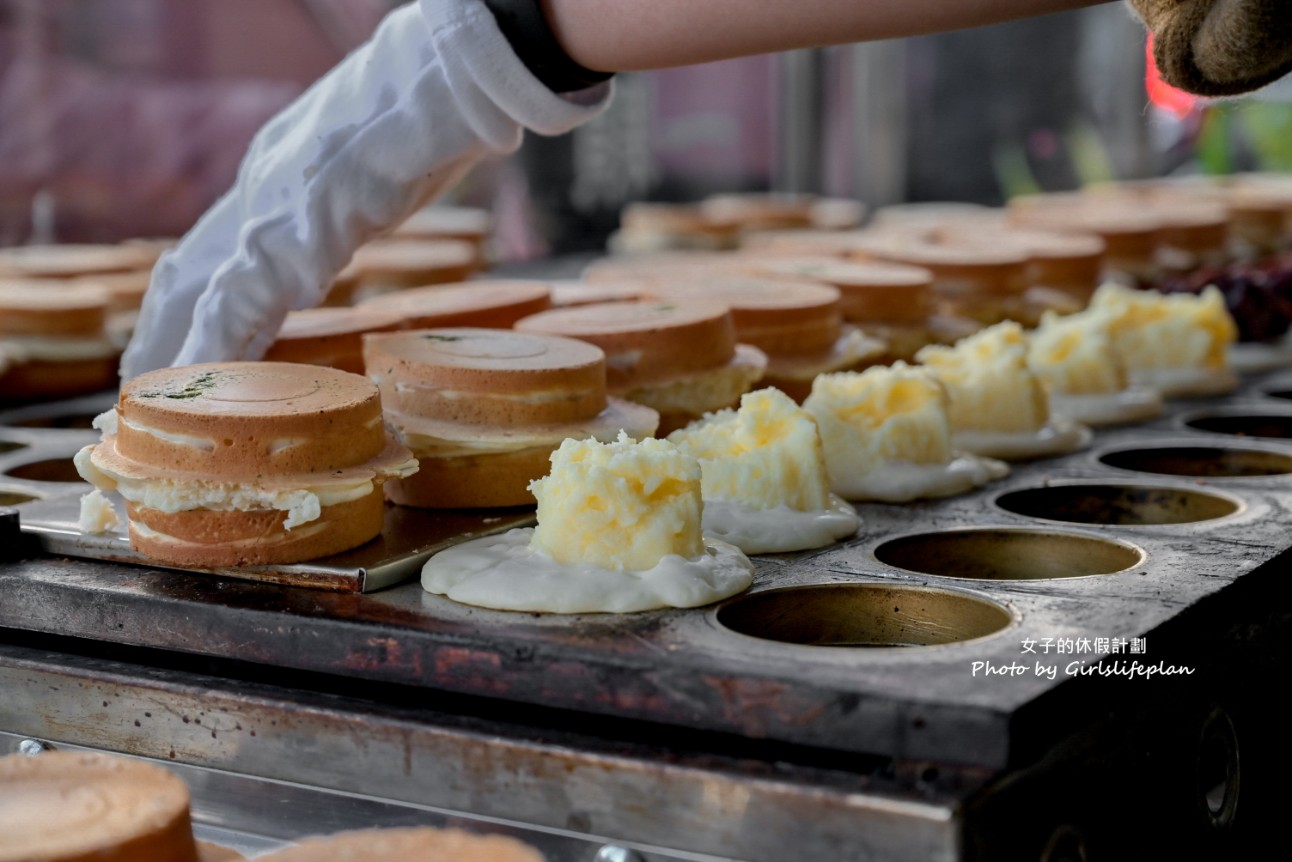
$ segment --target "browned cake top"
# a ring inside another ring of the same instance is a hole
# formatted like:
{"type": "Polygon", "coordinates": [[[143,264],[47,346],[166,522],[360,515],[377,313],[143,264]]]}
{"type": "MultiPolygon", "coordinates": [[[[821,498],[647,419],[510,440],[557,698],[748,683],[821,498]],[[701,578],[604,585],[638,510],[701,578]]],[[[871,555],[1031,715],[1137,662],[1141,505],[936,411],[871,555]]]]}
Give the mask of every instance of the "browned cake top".
{"type": "Polygon", "coordinates": [[[292,311],[287,315],[274,343],[303,341],[336,336],[345,336],[398,328],[402,323],[402,317],[392,312],[386,312],[373,308],[330,307],[292,311]]]}
{"type": "Polygon", "coordinates": [[[110,310],[115,312],[136,310],[140,307],[151,280],[151,270],[135,270],[127,272],[98,274],[77,279],[76,284],[93,286],[105,290],[109,298],[110,310]]]}
{"type": "Polygon", "coordinates": [[[212,479],[228,479],[266,474],[291,474],[343,469],[380,455],[386,445],[377,386],[362,376],[323,367],[290,363],[220,363],[163,369],[139,376],[123,386],[117,410],[119,415],[116,451],[122,456],[150,467],[208,473],[212,479]]]}
{"type": "Polygon", "coordinates": [[[164,769],[138,761],[94,753],[50,752],[33,757],[14,755],[0,759],[0,862],[197,862],[198,856],[189,821],[189,792],[182,781],[164,769]]]}
{"type": "Polygon", "coordinates": [[[373,242],[358,248],[348,268],[363,277],[402,276],[422,274],[431,277],[442,271],[469,267],[477,260],[478,252],[473,244],[464,240],[443,239],[431,240],[404,238],[392,238],[373,242]]]}
{"type": "Polygon", "coordinates": [[[343,307],[332,307],[293,311],[288,314],[274,342],[265,353],[264,359],[268,361],[307,363],[332,367],[355,373],[363,373],[362,338],[365,333],[397,330],[403,327],[404,321],[399,314],[389,311],[343,307]]]}
{"type": "Polygon", "coordinates": [[[937,241],[952,246],[985,245],[1016,250],[1027,257],[1028,284],[1032,285],[1095,284],[1101,277],[1107,245],[1097,234],[1073,233],[998,226],[975,227],[964,222],[937,232],[937,241]]]}
{"type": "Polygon", "coordinates": [[[478,424],[554,424],[580,422],[595,416],[606,407],[605,354],[595,345],[575,339],[502,330],[471,328],[443,328],[366,336],[365,360],[370,376],[379,382],[385,407],[399,413],[423,418],[478,424]]]}
{"type": "Polygon", "coordinates": [[[922,323],[932,311],[932,294],[933,274],[927,269],[909,265],[876,261],[846,261],[815,257],[796,257],[779,260],[768,260],[760,264],[763,271],[812,281],[833,286],[841,292],[841,310],[846,320],[862,323],[922,323]]]}
{"type": "Polygon", "coordinates": [[[102,335],[107,315],[109,300],[107,291],[101,287],[60,282],[14,279],[0,279],[0,336],[91,336],[102,335]]]}
{"type": "Polygon", "coordinates": [[[13,271],[29,277],[46,278],[71,278],[88,275],[150,269],[156,258],[146,249],[128,245],[64,244],[10,247],[0,250],[0,268],[13,271]]]}
{"type": "Polygon", "coordinates": [[[521,318],[551,308],[551,286],[545,282],[517,280],[481,280],[453,284],[409,289],[383,295],[359,303],[358,308],[397,314],[403,318],[407,328],[427,328],[447,326],[474,326],[506,329],[521,318]]]}
{"type": "Polygon", "coordinates": [[[662,301],[685,302],[697,297],[727,305],[731,312],[738,340],[774,354],[806,354],[829,350],[839,338],[843,326],[839,289],[830,286],[791,279],[778,279],[733,275],[716,275],[710,277],[680,278],[654,283],[646,288],[645,296],[662,301]]]}
{"type": "Polygon", "coordinates": [[[735,356],[736,336],[731,314],[725,304],[696,300],[688,302],[639,301],[593,304],[544,312],[518,321],[515,329],[527,332],[573,337],[596,344],[606,353],[608,389],[613,393],[635,386],[658,383],[681,376],[723,367],[735,356]]]}

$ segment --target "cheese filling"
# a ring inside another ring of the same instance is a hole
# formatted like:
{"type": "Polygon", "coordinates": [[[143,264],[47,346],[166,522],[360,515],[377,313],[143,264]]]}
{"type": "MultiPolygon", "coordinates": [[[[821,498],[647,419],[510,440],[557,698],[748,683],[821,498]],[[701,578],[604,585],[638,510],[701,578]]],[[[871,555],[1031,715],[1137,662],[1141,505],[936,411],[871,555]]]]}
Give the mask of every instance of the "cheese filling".
{"type": "Polygon", "coordinates": [[[853,509],[830,493],[820,436],[813,416],[779,390],[765,389],[743,395],[739,410],[722,410],[670,434],[668,440],[698,460],[702,471],[703,527],[706,535],[714,535],[748,553],[780,552],[818,547],[855,531],[860,521],[853,509]]]}
{"type": "Polygon", "coordinates": [[[130,429],[164,441],[173,444],[197,449],[208,452],[214,452],[216,445],[216,441],[210,438],[164,431],[129,420],[118,417],[116,424],[118,428],[123,425],[130,429]]]}
{"type": "Polygon", "coordinates": [[[436,554],[423,566],[422,581],[424,589],[469,604],[500,609],[562,613],[639,611],[667,607],[695,607],[727,597],[750,586],[753,566],[738,547],[701,538],[701,475],[699,463],[665,440],[649,439],[637,442],[621,433],[614,443],[567,439],[551,456],[551,472],[529,486],[538,502],[536,527],[463,543],[436,554]]]}
{"type": "Polygon", "coordinates": [[[1165,295],[1126,288],[1110,283],[1102,286],[1096,291],[1085,314],[1105,315],[1115,350],[1127,368],[1132,382],[1158,388],[1165,394],[1216,394],[1232,388],[1238,381],[1228,369],[1228,349],[1237,339],[1237,327],[1226,308],[1223,296],[1216,287],[1207,287],[1200,295],[1180,294],[1165,295]]]}
{"type": "Polygon", "coordinates": [[[635,442],[621,432],[616,442],[604,444],[591,440],[566,440],[552,455],[549,475],[531,483],[530,489],[536,497],[538,526],[532,535],[533,548],[561,563],[586,563],[603,568],[647,570],[670,553],[691,559],[702,553],[700,464],[666,441],[651,439],[635,442]]]}
{"type": "MultiPolygon", "coordinates": [[[[545,391],[530,391],[518,393],[503,393],[491,392],[487,394],[488,400],[526,404],[550,404],[577,400],[583,397],[583,392],[576,390],[547,390],[545,391]]],[[[433,387],[436,397],[449,401],[456,400],[474,401],[482,397],[479,391],[460,391],[433,387]]],[[[394,386],[398,393],[413,393],[427,391],[432,388],[398,381],[394,386]]],[[[380,383],[380,377],[373,378],[380,383]]]]}
{"type": "Polygon", "coordinates": [[[120,522],[112,503],[98,488],[81,498],[78,525],[81,532],[85,534],[98,535],[115,529],[119,526],[120,522]]]}
{"type": "MultiPolygon", "coordinates": [[[[396,426],[393,430],[400,442],[409,448],[417,458],[447,458],[489,454],[505,454],[546,446],[554,448],[569,435],[554,435],[550,432],[536,434],[522,427],[510,429],[511,435],[496,434],[497,429],[489,429],[495,432],[494,437],[478,437],[467,439],[449,439],[407,431],[396,426]]],[[[599,429],[594,428],[590,426],[584,430],[586,436],[601,442],[609,442],[615,439],[621,429],[608,427],[599,429]]]]}
{"type": "Polygon", "coordinates": [[[1034,432],[1043,428],[1049,420],[1048,398],[1040,381],[1027,367],[1027,343],[1021,327],[1011,320],[990,327],[961,340],[953,347],[931,345],[920,350],[916,358],[946,386],[949,396],[948,415],[955,431],[970,430],[1001,432],[1034,432]]]}
{"type": "Polygon", "coordinates": [[[822,447],[814,418],[790,398],[776,389],[763,389],[742,396],[739,410],[721,410],[669,435],[668,441],[698,460],[702,473],[703,500],[727,500],[755,509],[786,507],[799,511],[822,511],[831,505],[822,447]]]}
{"type": "Polygon", "coordinates": [[[92,460],[93,447],[87,447],[76,454],[74,463],[80,475],[99,490],[120,493],[128,502],[168,514],[202,509],[218,511],[253,511],[274,510],[286,512],[283,527],[287,530],[318,519],[324,507],[361,499],[375,490],[374,482],[370,479],[331,484],[323,484],[296,489],[272,489],[244,483],[218,483],[187,480],[144,479],[127,477],[99,467],[92,460]]]}
{"type": "Polygon", "coordinates": [[[889,367],[874,367],[861,373],[845,372],[819,376],[804,406],[816,419],[820,430],[831,489],[845,499],[897,502],[959,494],[1009,473],[1006,466],[997,461],[956,452],[953,443],[945,389],[928,370],[898,362],[889,367]]]}
{"type": "Polygon", "coordinates": [[[1062,317],[1048,311],[1042,318],[1041,325],[1030,334],[1027,359],[1028,368],[1041,379],[1051,392],[1072,395],[1111,394],[1123,391],[1127,386],[1127,371],[1117,357],[1105,316],[1078,314],[1062,317]]]}
{"type": "MultiPolygon", "coordinates": [[[[136,432],[147,435],[171,444],[192,448],[207,452],[214,452],[217,442],[212,438],[166,431],[135,421],[121,418],[114,407],[95,418],[92,425],[106,436],[116,434],[122,425],[136,432]]],[[[280,438],[269,442],[268,448],[270,455],[276,455],[295,446],[308,442],[307,438],[280,438]]],[[[371,427],[379,418],[366,423],[366,427],[371,427]]]]}

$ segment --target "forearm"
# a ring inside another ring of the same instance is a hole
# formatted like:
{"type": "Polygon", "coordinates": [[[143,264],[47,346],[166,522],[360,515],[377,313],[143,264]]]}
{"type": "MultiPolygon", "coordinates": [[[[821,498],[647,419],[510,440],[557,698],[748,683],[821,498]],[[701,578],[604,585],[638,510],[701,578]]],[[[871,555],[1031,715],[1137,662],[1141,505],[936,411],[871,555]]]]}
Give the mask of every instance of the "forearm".
{"type": "Polygon", "coordinates": [[[1095,5],[1109,0],[793,0],[541,0],[546,16],[558,40],[575,61],[592,70],[627,71],[686,65],[760,53],[915,35],[975,26],[1095,5]]]}

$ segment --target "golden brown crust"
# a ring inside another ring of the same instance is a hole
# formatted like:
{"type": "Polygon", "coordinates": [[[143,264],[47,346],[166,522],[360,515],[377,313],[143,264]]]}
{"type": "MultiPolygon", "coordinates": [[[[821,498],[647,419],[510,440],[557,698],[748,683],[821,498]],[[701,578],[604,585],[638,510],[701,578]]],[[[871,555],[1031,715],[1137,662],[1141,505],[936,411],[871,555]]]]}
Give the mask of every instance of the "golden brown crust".
{"type": "Polygon", "coordinates": [[[998,224],[979,225],[965,220],[937,231],[937,242],[953,246],[983,245],[1016,249],[1026,256],[1026,281],[1029,288],[1038,286],[1059,289],[1086,300],[1101,281],[1107,244],[1096,234],[1067,233],[1010,227],[998,224]]]}
{"type": "Polygon", "coordinates": [[[732,193],[712,195],[701,202],[701,210],[710,220],[736,224],[743,230],[761,230],[811,227],[813,222],[813,206],[817,199],[812,195],[769,192],[765,193],[732,193]]]}
{"type": "Polygon", "coordinates": [[[736,401],[716,406],[710,410],[698,412],[677,410],[673,411],[663,411],[659,412],[660,422],[656,435],[660,438],[665,438],[674,431],[681,429],[702,418],[706,413],[729,408],[734,409],[739,408],[738,398],[736,401]]]}
{"type": "Polygon", "coordinates": [[[119,273],[100,274],[79,279],[72,283],[79,286],[84,285],[98,288],[106,291],[109,299],[109,312],[114,313],[134,311],[139,309],[151,280],[151,271],[146,269],[119,273]]]}
{"type": "Polygon", "coordinates": [[[1097,259],[1067,258],[1032,258],[1028,265],[1028,280],[1032,287],[1047,288],[1062,291],[1079,301],[1081,307],[1088,303],[1090,297],[1101,281],[1102,273],[1102,255],[1097,259]]]}
{"type": "Polygon", "coordinates": [[[381,534],[384,513],[383,496],[379,485],[360,499],[324,507],[319,518],[287,531],[282,526],[286,513],[276,510],[240,511],[217,511],[202,509],[168,513],[127,502],[132,548],[153,559],[175,565],[209,568],[251,565],[271,565],[288,564],[330,555],[359,546],[381,534]]]}
{"type": "Polygon", "coordinates": [[[198,862],[199,856],[193,839],[189,811],[189,793],[182,781],[162,768],[139,761],[93,753],[48,752],[35,757],[16,755],[0,758],[0,858],[1,862],[198,862]]]}
{"type": "Polygon", "coordinates": [[[681,278],[650,284],[644,290],[644,297],[667,302],[687,302],[696,297],[725,304],[730,308],[738,342],[755,345],[769,354],[811,354],[830,350],[840,336],[842,324],[840,293],[837,288],[790,279],[777,279],[735,275],[715,275],[711,277],[693,279],[681,278]]]}
{"type": "Polygon", "coordinates": [[[479,424],[556,424],[577,422],[594,417],[606,407],[605,356],[595,345],[573,339],[494,329],[444,328],[371,336],[365,340],[365,354],[371,376],[378,381],[386,410],[434,420],[479,424]]]}
{"type": "Polygon", "coordinates": [[[520,331],[577,338],[595,344],[605,352],[607,364],[607,389],[614,393],[724,366],[735,356],[736,338],[732,318],[726,306],[708,301],[678,302],[657,302],[639,301],[588,305],[549,311],[518,321],[515,328],[520,331]]]}
{"type": "Polygon", "coordinates": [[[759,383],[760,387],[771,387],[779,390],[801,405],[806,398],[811,394],[813,381],[809,379],[800,379],[784,377],[778,377],[772,374],[767,374],[759,383]]]}
{"type": "Polygon", "coordinates": [[[1230,217],[1221,207],[1196,204],[1190,205],[1178,202],[1159,208],[1163,213],[1163,224],[1157,239],[1163,244],[1195,253],[1222,252],[1226,250],[1229,238],[1230,217]]]}
{"type": "Polygon", "coordinates": [[[1008,213],[1011,223],[1027,227],[1069,233],[1095,234],[1105,241],[1105,260],[1110,264],[1123,264],[1149,260],[1154,256],[1163,222],[1160,212],[1138,205],[1119,195],[1084,197],[1078,194],[1057,193],[1030,197],[1016,198],[1010,202],[1008,213]]]}
{"type": "Polygon", "coordinates": [[[0,336],[36,336],[91,337],[104,335],[110,296],[105,288],[94,285],[52,282],[29,279],[0,279],[0,336]]]}
{"type": "Polygon", "coordinates": [[[660,417],[655,436],[663,437],[712,411],[737,407],[741,396],[766,375],[768,359],[762,351],[750,345],[739,344],[731,360],[721,367],[655,384],[638,387],[622,394],[622,397],[656,411],[660,417]]]}
{"type": "Polygon", "coordinates": [[[48,245],[16,246],[0,250],[0,267],[34,278],[60,279],[149,269],[156,260],[148,249],[132,245],[61,244],[63,245],[48,245]]]}
{"type": "Polygon", "coordinates": [[[1260,253],[1269,253],[1286,244],[1289,225],[1288,213],[1292,206],[1283,196],[1268,196],[1242,189],[1231,192],[1225,199],[1226,206],[1231,218],[1231,229],[1235,237],[1250,245],[1260,253]]]}
{"type": "Polygon", "coordinates": [[[406,288],[460,282],[469,277],[479,267],[479,252],[473,243],[456,240],[433,240],[392,238],[373,241],[358,249],[344,272],[345,276],[365,285],[406,288]]]}
{"type": "Polygon", "coordinates": [[[521,318],[547,310],[551,307],[551,288],[547,282],[516,280],[479,280],[467,282],[404,290],[375,297],[360,302],[357,307],[395,313],[404,318],[404,327],[410,329],[447,327],[510,328],[521,318]]]}
{"type": "Polygon", "coordinates": [[[536,501],[528,486],[531,481],[541,478],[548,473],[550,456],[558,444],[529,448],[520,451],[419,459],[419,471],[407,478],[386,483],[386,495],[395,504],[425,508],[485,508],[535,505],[536,501]]]}
{"type": "Polygon", "coordinates": [[[553,281],[552,286],[552,303],[555,308],[571,307],[598,303],[636,300],[640,298],[642,285],[636,282],[613,283],[609,282],[593,283],[578,281],[553,281]]]}
{"type": "Polygon", "coordinates": [[[860,323],[922,323],[933,310],[932,273],[926,269],[906,265],[872,261],[838,261],[823,258],[799,257],[780,260],[770,259],[749,262],[751,270],[780,275],[832,286],[840,291],[840,310],[845,320],[860,323]]]}
{"type": "Polygon", "coordinates": [[[989,295],[1001,296],[1020,294],[1027,286],[1026,270],[1027,255],[1017,248],[980,247],[975,245],[955,246],[940,245],[930,241],[918,241],[907,238],[878,237],[860,253],[874,260],[920,267],[932,273],[934,294],[953,301],[972,296],[989,295]]]}
{"type": "Polygon", "coordinates": [[[264,472],[287,474],[345,469],[377,457],[386,447],[379,396],[375,383],[357,375],[317,366],[284,363],[215,363],[154,371],[131,380],[123,387],[118,407],[117,452],[126,459],[158,469],[204,474],[220,481],[250,478],[264,472]],[[204,445],[164,439],[157,432],[194,438],[204,445]]]}
{"type": "Polygon", "coordinates": [[[850,230],[812,228],[750,231],[741,236],[740,245],[742,252],[749,254],[763,254],[793,256],[823,256],[844,259],[852,253],[863,234],[850,230]]]}
{"type": "Polygon", "coordinates": [[[275,342],[267,349],[264,361],[303,363],[330,367],[357,374],[364,374],[362,350],[364,333],[393,331],[404,327],[403,318],[397,314],[373,309],[351,308],[317,308],[289,312],[275,342]]]}
{"type": "Polygon", "coordinates": [[[382,482],[411,468],[411,453],[385,432],[376,385],[363,377],[326,368],[284,363],[220,363],[154,371],[134,379],[123,390],[117,410],[117,428],[76,462],[83,476],[106,490],[117,489],[126,498],[132,547],[150,557],[173,565],[211,567],[291,563],[348,550],[380,534],[382,523],[382,482]]]}
{"type": "MultiPolygon", "coordinates": [[[[881,340],[885,345],[885,350],[870,364],[889,365],[898,360],[915,365],[914,355],[925,346],[936,343],[944,343],[931,332],[929,326],[922,322],[916,325],[894,324],[860,324],[859,328],[867,335],[881,340]]],[[[976,324],[970,331],[976,331],[976,324]]]]}
{"type": "Polygon", "coordinates": [[[114,355],[103,358],[57,362],[36,360],[15,364],[0,374],[0,402],[59,399],[111,390],[117,385],[119,356],[114,355]]]}
{"type": "Polygon", "coordinates": [[[742,256],[733,256],[730,252],[720,251],[671,250],[667,251],[608,256],[589,263],[581,273],[582,281],[593,284],[614,283],[637,283],[645,279],[655,279],[665,276],[697,275],[705,273],[739,271],[739,266],[734,266],[742,256]]]}
{"type": "Polygon", "coordinates": [[[455,829],[440,830],[427,827],[364,830],[302,841],[298,845],[258,857],[257,862],[393,862],[397,860],[441,860],[445,862],[543,862],[543,856],[522,842],[503,836],[479,836],[455,829]]]}
{"type": "Polygon", "coordinates": [[[714,241],[716,247],[730,248],[735,245],[740,226],[734,221],[711,218],[699,205],[653,202],[633,202],[624,207],[620,216],[620,230],[627,233],[656,233],[675,236],[693,236],[714,241]]]}

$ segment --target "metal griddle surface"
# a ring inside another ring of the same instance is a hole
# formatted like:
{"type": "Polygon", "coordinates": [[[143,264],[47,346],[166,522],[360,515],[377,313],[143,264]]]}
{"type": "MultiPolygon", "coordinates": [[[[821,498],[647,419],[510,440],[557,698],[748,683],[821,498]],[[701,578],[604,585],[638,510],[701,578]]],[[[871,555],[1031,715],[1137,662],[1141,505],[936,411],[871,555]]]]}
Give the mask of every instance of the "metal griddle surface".
{"type": "Polygon", "coordinates": [[[1148,691],[1144,680],[1102,684],[1062,671],[1071,660],[1089,664],[1129,657],[1089,651],[1073,656],[1028,654],[1024,644],[1050,638],[1147,638],[1146,662],[1172,664],[1186,656],[1167,624],[1187,615],[1197,627],[1224,621],[1208,617],[1214,599],[1237,585],[1271,582],[1269,563],[1288,547],[1286,528],[1292,508],[1292,476],[1204,480],[1148,475],[1105,466],[1099,455],[1131,447],[1232,446],[1292,455],[1287,441],[1259,441],[1191,430],[1182,421],[1193,412],[1218,409],[1292,417],[1292,408],[1255,385],[1223,401],[1178,403],[1167,417],[1144,426],[1099,432],[1093,450],[1018,466],[1009,478],[973,494],[940,502],[902,506],[862,505],[864,525],[854,540],[819,551],[758,558],[753,593],[798,586],[869,584],[932,588],[984,598],[1006,609],[1012,622],[991,636],[937,646],[871,649],[801,646],[737,633],[722,626],[713,608],[623,615],[553,615],[498,612],[467,607],[425,593],[413,582],[367,594],[322,591],[140,566],[39,556],[0,566],[0,627],[118,643],[411,687],[433,704],[438,691],[531,705],[840,750],[997,768],[1019,762],[1092,720],[1112,698],[1148,691]],[[1109,539],[1144,551],[1144,562],[1117,574],[1042,580],[984,581],[920,574],[880,563],[874,549],[897,534],[988,526],[1109,539]],[[1237,511],[1219,519],[1175,525],[1134,527],[1064,524],[1005,511],[993,502],[1005,492],[1080,481],[1143,483],[1170,488],[1218,490],[1239,503],[1237,511]],[[1060,665],[1055,679],[1033,673],[987,677],[973,672],[974,662],[1032,665],[1039,661],[1060,665]]]}

